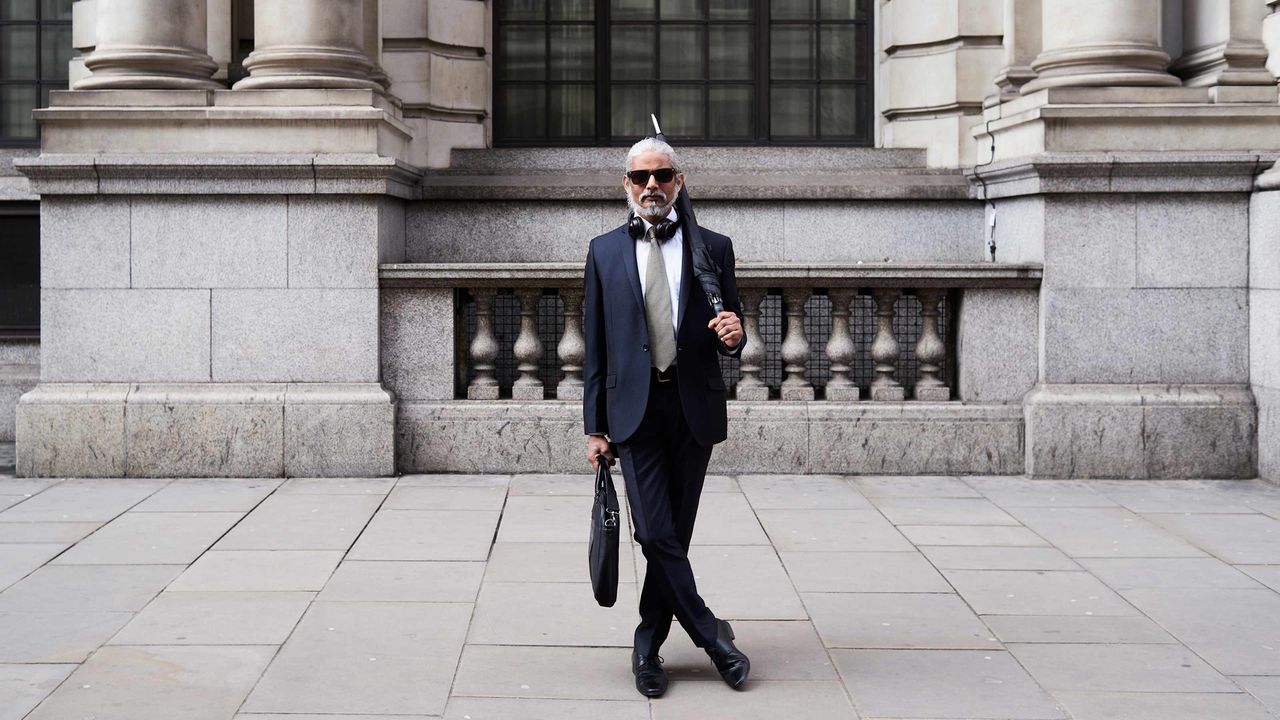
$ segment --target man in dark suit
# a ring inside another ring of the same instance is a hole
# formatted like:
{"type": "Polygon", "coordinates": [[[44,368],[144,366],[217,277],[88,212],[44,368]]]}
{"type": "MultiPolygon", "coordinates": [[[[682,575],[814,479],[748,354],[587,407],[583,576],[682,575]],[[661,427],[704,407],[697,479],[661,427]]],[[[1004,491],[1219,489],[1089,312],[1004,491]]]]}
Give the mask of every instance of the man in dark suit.
{"type": "Polygon", "coordinates": [[[695,279],[685,230],[673,207],[684,180],[669,144],[650,137],[636,144],[628,154],[623,183],[633,215],[628,224],[591,240],[585,271],[584,320],[586,350],[584,416],[588,458],[593,468],[620,455],[637,540],[646,558],[647,569],[639,604],[641,621],[635,632],[632,667],[639,693],[651,697],[663,695],[668,683],[657,652],[669,633],[673,614],[697,646],[705,650],[725,681],[735,689],[743,686],[749,672],[749,659],[733,645],[734,634],[728,622],[716,618],[698,594],[688,556],[698,503],[713,445],[727,438],[725,389],[717,354],[737,356],[744,343],[731,240],[704,228],[701,235],[720,271],[723,305],[733,310],[716,315],[695,279]]]}

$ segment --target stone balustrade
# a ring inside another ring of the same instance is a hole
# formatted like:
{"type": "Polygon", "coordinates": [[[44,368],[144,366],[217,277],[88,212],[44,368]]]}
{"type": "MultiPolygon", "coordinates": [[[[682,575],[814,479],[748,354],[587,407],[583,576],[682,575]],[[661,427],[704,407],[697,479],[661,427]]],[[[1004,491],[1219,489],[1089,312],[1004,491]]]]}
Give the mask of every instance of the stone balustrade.
{"type": "MultiPolygon", "coordinates": [[[[743,264],[736,269],[748,343],[740,358],[721,363],[734,400],[755,401],[900,402],[904,401],[943,402],[953,399],[949,359],[954,357],[956,334],[945,331],[946,310],[962,299],[965,288],[1021,288],[1039,285],[1040,267],[1030,265],[861,263],[857,264],[743,264]]],[[[447,288],[455,290],[456,398],[477,401],[580,400],[583,392],[583,360],[581,266],[575,263],[384,264],[381,274],[383,288],[447,288]]]]}

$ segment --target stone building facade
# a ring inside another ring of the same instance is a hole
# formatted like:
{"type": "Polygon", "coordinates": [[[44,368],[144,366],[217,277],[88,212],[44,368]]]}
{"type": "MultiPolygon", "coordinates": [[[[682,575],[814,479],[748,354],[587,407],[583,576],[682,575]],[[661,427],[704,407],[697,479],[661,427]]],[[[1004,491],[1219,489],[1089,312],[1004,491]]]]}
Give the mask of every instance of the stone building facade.
{"type": "Polygon", "coordinates": [[[670,122],[702,223],[735,238],[750,341],[741,363],[726,364],[732,435],[712,461],[724,471],[1027,474],[1038,477],[1280,477],[1280,0],[608,0],[81,0],[0,18],[0,31],[29,38],[33,72],[21,78],[19,45],[1,46],[0,111],[0,224],[11,262],[1,277],[12,316],[0,321],[0,440],[16,437],[19,474],[60,476],[375,475],[414,471],[560,472],[582,469],[580,283],[586,240],[622,222],[621,149],[644,130],[636,110],[652,103],[670,122]],[[37,98],[38,146],[16,92],[37,98]],[[15,308],[39,294],[38,317],[15,308]]]}

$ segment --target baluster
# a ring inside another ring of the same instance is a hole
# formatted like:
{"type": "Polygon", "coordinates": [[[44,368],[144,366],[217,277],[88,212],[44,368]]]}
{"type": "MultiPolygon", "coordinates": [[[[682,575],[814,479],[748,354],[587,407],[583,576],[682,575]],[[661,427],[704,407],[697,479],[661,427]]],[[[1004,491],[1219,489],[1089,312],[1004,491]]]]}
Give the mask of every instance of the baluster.
{"type": "Polygon", "coordinates": [[[875,363],[876,377],[871,384],[870,394],[873,401],[904,401],[905,391],[901,384],[894,378],[899,352],[899,344],[894,335],[893,325],[894,313],[894,305],[899,295],[899,290],[892,288],[878,288],[873,293],[876,304],[876,313],[878,320],[877,332],[870,349],[871,356],[875,363]]]}
{"type": "Polygon", "coordinates": [[[491,315],[495,290],[487,288],[480,288],[470,291],[475,300],[476,318],[476,332],[469,346],[471,362],[477,373],[467,388],[467,399],[472,400],[496,400],[499,396],[499,385],[494,373],[499,347],[492,330],[491,315]]]}
{"type": "Polygon", "coordinates": [[[840,402],[857,401],[859,397],[859,390],[850,375],[852,362],[855,354],[855,347],[849,325],[851,304],[857,290],[850,288],[829,289],[828,296],[831,303],[832,329],[830,338],[826,346],[826,351],[831,363],[830,369],[832,374],[826,386],[825,395],[827,400],[840,402]]]}
{"type": "Polygon", "coordinates": [[[918,295],[921,305],[922,327],[921,334],[916,346],[916,355],[919,361],[920,377],[915,385],[914,394],[916,400],[934,402],[950,401],[950,388],[945,385],[940,377],[940,365],[945,356],[946,349],[938,330],[939,305],[945,292],[939,288],[920,289],[918,295]]]}
{"type": "Polygon", "coordinates": [[[786,335],[781,348],[782,357],[785,362],[786,379],[782,383],[781,400],[814,400],[814,389],[804,377],[804,371],[810,355],[810,344],[805,334],[804,325],[804,305],[811,292],[808,288],[789,288],[784,291],[784,310],[787,318],[786,335]]]}
{"type": "Polygon", "coordinates": [[[565,330],[557,349],[564,377],[559,383],[556,392],[557,399],[582,399],[584,394],[581,373],[585,355],[585,345],[581,330],[582,290],[566,288],[560,291],[560,296],[564,305],[565,330]]]}
{"type": "Polygon", "coordinates": [[[742,375],[736,386],[735,394],[736,400],[759,401],[768,400],[769,389],[760,378],[766,353],[765,344],[759,333],[758,322],[765,293],[763,289],[743,288],[739,292],[743,305],[745,346],[740,356],[740,368],[742,375]]]}
{"type": "Polygon", "coordinates": [[[512,393],[512,400],[540,400],[544,398],[543,383],[537,376],[538,364],[542,354],[542,345],[538,336],[536,326],[537,305],[542,291],[535,289],[522,289],[517,292],[521,319],[519,333],[513,348],[520,375],[513,384],[512,393]]]}

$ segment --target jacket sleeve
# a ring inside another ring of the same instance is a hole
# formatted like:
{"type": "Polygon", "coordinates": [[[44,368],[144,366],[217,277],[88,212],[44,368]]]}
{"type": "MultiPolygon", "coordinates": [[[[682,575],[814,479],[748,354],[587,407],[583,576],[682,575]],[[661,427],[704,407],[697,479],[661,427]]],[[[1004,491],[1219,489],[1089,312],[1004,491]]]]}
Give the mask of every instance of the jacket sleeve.
{"type": "Polygon", "coordinates": [[[722,299],[725,309],[735,313],[743,324],[744,332],[743,337],[736,347],[730,349],[721,342],[718,349],[721,354],[730,357],[739,357],[747,342],[741,302],[737,290],[735,272],[735,257],[732,245],[732,241],[726,238],[725,249],[721,261],[721,275],[720,279],[722,299]]]}
{"type": "Polygon", "coordinates": [[[585,355],[584,364],[584,388],[583,403],[584,431],[586,435],[608,434],[607,403],[605,380],[608,369],[603,300],[603,294],[595,264],[595,243],[593,242],[588,253],[584,274],[584,306],[583,310],[585,355]]]}

